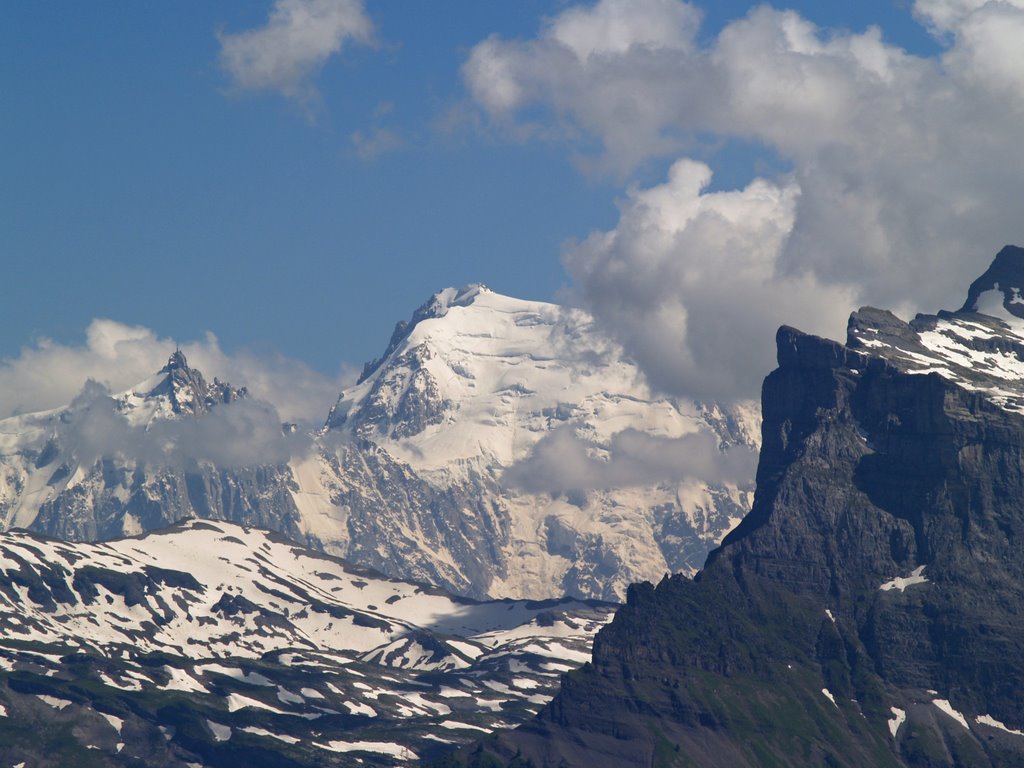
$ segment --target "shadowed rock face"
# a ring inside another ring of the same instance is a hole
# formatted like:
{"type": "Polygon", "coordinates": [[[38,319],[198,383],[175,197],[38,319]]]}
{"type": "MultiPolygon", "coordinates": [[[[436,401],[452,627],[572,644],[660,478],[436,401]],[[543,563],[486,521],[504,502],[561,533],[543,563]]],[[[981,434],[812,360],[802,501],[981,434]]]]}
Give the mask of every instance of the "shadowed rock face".
{"type": "MultiPolygon", "coordinates": [[[[916,318],[910,325],[876,309],[855,313],[847,346],[782,327],[777,336],[779,365],[762,386],[763,438],[753,510],[712,555],[697,579],[672,578],[631,588],[627,604],[595,641],[593,664],[565,678],[561,693],[532,721],[512,734],[494,738],[453,759],[453,764],[561,766],[1024,766],[1024,598],[1024,418],[996,383],[1003,364],[1021,361],[1011,325],[967,311],[916,318]],[[971,367],[947,365],[965,350],[983,351],[992,368],[965,378],[971,367]]],[[[1004,249],[992,270],[1007,258],[1004,249]]]]}
{"type": "Polygon", "coordinates": [[[986,272],[973,282],[969,289],[967,299],[960,311],[978,311],[978,301],[982,294],[991,290],[999,290],[1003,295],[1003,307],[1017,317],[1024,318],[1024,299],[1021,294],[1024,289],[1024,248],[1008,245],[1001,250],[986,272]]]}

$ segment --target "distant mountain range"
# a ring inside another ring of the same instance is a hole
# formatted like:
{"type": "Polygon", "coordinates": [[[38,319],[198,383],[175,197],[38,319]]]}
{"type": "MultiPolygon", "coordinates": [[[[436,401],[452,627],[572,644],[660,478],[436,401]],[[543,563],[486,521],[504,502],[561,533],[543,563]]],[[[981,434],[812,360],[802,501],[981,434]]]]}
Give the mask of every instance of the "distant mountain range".
{"type": "Polygon", "coordinates": [[[519,724],[551,697],[561,674],[588,659],[592,635],[611,617],[614,605],[573,601],[471,601],[430,587],[389,579],[376,572],[295,545],[278,536],[222,522],[192,520],[159,533],[97,544],[61,542],[18,531],[0,534],[0,758],[4,765],[61,766],[278,766],[393,765],[436,754],[486,732],[519,724]]]}
{"type": "Polygon", "coordinates": [[[344,391],[316,435],[299,435],[256,396],[215,380],[211,385],[177,350],[155,377],[114,395],[91,383],[68,407],[0,420],[0,529],[21,528],[73,541],[103,540],[154,530],[194,516],[275,530],[294,540],[401,577],[427,582],[474,597],[572,596],[619,600],[630,583],[672,572],[695,573],[707,554],[750,508],[753,475],[741,471],[706,479],[670,464],[663,478],[646,471],[644,458],[674,445],[676,452],[709,451],[720,457],[752,457],[758,443],[759,415],[755,405],[733,407],[674,400],[651,393],[637,367],[579,310],[501,296],[481,286],[443,290],[398,326],[382,358],[367,365],[358,384],[344,391]]]}
{"type": "Polygon", "coordinates": [[[677,576],[629,588],[628,602],[595,640],[593,662],[566,676],[558,696],[525,726],[480,742],[441,765],[565,767],[772,766],[1024,766],[1024,399],[1024,249],[1007,246],[970,290],[963,309],[903,321],[888,312],[865,307],[851,316],[846,345],[783,327],[777,337],[779,365],[763,386],[763,439],[753,509],[693,579],[677,576]]]}

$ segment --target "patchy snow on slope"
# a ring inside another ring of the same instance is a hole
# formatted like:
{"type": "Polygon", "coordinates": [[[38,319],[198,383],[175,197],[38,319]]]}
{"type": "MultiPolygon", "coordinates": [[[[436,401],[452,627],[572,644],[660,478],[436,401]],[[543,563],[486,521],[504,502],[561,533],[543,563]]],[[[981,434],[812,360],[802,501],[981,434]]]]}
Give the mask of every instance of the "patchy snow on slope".
{"type": "Polygon", "coordinates": [[[989,715],[981,715],[974,718],[977,723],[998,729],[1010,734],[1018,736],[1024,736],[1024,731],[1013,729],[1007,726],[989,715]]]}
{"type": "Polygon", "coordinates": [[[878,324],[887,328],[885,332],[873,325],[871,312],[855,312],[850,330],[850,342],[888,360],[907,373],[921,375],[936,374],[965,388],[982,394],[993,403],[1007,410],[1024,413],[1024,321],[1006,310],[1003,294],[997,284],[995,289],[981,293],[976,304],[976,311],[942,312],[937,315],[919,315],[900,329],[898,319],[891,315],[878,324]]]}
{"type": "Polygon", "coordinates": [[[901,726],[906,719],[906,711],[896,707],[891,707],[890,710],[893,714],[892,718],[888,720],[888,727],[893,738],[895,738],[901,726]]]}
{"type": "MultiPolygon", "coordinates": [[[[593,635],[612,618],[615,605],[576,601],[474,601],[419,584],[400,581],[293,544],[278,536],[224,522],[190,520],[164,532],[99,544],[70,544],[15,531],[0,537],[0,666],[9,671],[31,671],[58,684],[68,676],[67,653],[90,654],[99,666],[76,665],[91,681],[82,690],[106,687],[117,692],[118,701],[149,696],[149,690],[177,691],[179,701],[202,702],[200,712],[209,722],[209,738],[224,741],[241,732],[289,743],[294,738],[335,750],[368,751],[378,728],[395,734],[394,749],[414,752],[434,723],[456,719],[491,729],[515,726],[553,695],[563,671],[589,660],[593,635]],[[337,713],[345,713],[344,732],[323,723],[337,713]],[[255,717],[266,732],[245,731],[255,717]],[[500,702],[480,694],[499,689],[500,702]],[[159,667],[145,659],[159,653],[159,667]]],[[[81,706],[61,696],[41,694],[38,701],[62,710],[81,706]]],[[[120,713],[106,720],[129,735],[137,731],[120,713]]]]}
{"type": "Polygon", "coordinates": [[[969,730],[969,726],[966,718],[958,711],[954,709],[948,700],[944,699],[935,699],[931,702],[935,707],[961,724],[964,728],[969,730]]]}
{"type": "Polygon", "coordinates": [[[920,584],[926,583],[929,581],[923,574],[926,566],[919,566],[911,572],[909,576],[895,578],[881,585],[878,590],[885,591],[897,590],[902,592],[909,587],[920,584]]]}

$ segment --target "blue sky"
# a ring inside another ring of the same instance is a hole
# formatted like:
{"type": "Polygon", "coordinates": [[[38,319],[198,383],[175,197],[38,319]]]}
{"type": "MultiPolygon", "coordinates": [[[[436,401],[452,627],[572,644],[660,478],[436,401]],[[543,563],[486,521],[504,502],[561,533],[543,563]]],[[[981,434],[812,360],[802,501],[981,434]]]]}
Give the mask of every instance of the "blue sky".
{"type": "MultiPolygon", "coordinates": [[[[380,353],[394,324],[442,286],[480,281],[508,294],[544,300],[561,295],[595,309],[615,305],[609,275],[630,256],[587,237],[592,233],[615,233],[682,158],[709,165],[703,205],[733,204],[713,194],[741,190],[757,175],[795,194],[778,198],[786,235],[769,258],[772,272],[827,288],[829,301],[889,300],[907,293],[912,276],[893,277],[890,292],[873,277],[899,257],[929,223],[938,181],[903,190],[915,167],[877,187],[919,202],[906,216],[915,231],[906,235],[876,210],[877,235],[839,234],[809,203],[811,191],[868,186],[890,166],[867,128],[849,131],[826,120],[800,145],[786,139],[837,106],[809,68],[764,105],[765,124],[745,106],[729,112],[709,104],[747,95],[681,89],[671,115],[654,114],[635,137],[586,99],[633,66],[684,73],[743,52],[790,22],[767,11],[734,35],[746,41],[728,50],[721,42],[753,6],[742,2],[707,3],[693,52],[675,41],[638,45],[602,60],[610,73],[594,85],[582,67],[571,78],[542,68],[566,52],[546,31],[574,15],[621,24],[612,6],[531,0],[431,3],[341,2],[373,24],[372,40],[347,39],[295,81],[303,96],[278,86],[248,87],[224,64],[223,41],[268,24],[273,1],[219,3],[7,3],[0,10],[0,239],[6,278],[0,285],[0,357],[9,368],[45,338],[74,349],[95,317],[147,328],[159,339],[195,340],[212,331],[225,354],[286,355],[329,377],[380,353]],[[508,107],[489,100],[500,84],[470,69],[484,59],[500,62],[523,95],[508,107]],[[811,253],[838,253],[827,263],[811,253]]],[[[896,121],[920,108],[919,125],[932,125],[935,99],[980,72],[1001,88],[1016,88],[1016,70],[980,59],[974,35],[1000,35],[1018,20],[981,17],[990,4],[944,0],[919,0],[916,11],[906,2],[878,0],[858,3],[792,3],[797,19],[814,23],[821,50],[797,52],[856,104],[880,106],[863,124],[896,121]],[[862,36],[873,23],[892,70],[910,85],[865,84],[862,36]],[[921,96],[890,108],[896,92],[921,96]]],[[[704,395],[724,379],[700,383],[686,371],[699,351],[685,337],[674,345],[690,356],[672,370],[649,370],[666,390],[704,395]]],[[[947,196],[966,216],[984,203],[985,178],[947,196]]],[[[635,342],[641,317],[596,313],[627,346],[635,342]]],[[[965,132],[936,135],[937,155],[919,158],[923,165],[951,153],[965,132]]],[[[1009,210],[1003,219],[979,214],[958,229],[969,233],[1014,220],[1009,210]]],[[[676,13],[682,5],[671,0],[636,0],[653,14],[676,13]]],[[[672,78],[662,90],[634,94],[641,111],[672,91],[672,78]]],[[[665,316],[695,318],[691,306],[665,306],[665,316]]],[[[996,158],[1008,136],[996,131],[986,139],[996,158]]],[[[700,263],[703,240],[678,244],[700,263]]],[[[924,303],[952,294],[942,285],[921,296],[924,303]]],[[[956,277],[980,272],[973,264],[950,268],[956,277]]],[[[1006,196],[1008,179],[998,177],[992,195],[1006,196]]],[[[682,183],[701,174],[691,169],[674,177],[682,183]]],[[[664,354],[636,348],[639,360],[664,354]]],[[[1014,239],[1006,226],[992,242],[1014,239]]],[[[728,231],[713,246],[734,241],[728,231]]],[[[893,158],[909,155],[894,143],[893,158]]]]}
{"type": "Polygon", "coordinates": [[[428,11],[428,4],[382,4],[369,10],[379,28],[380,47],[348,49],[329,61],[314,81],[324,100],[312,123],[299,107],[274,93],[235,93],[218,63],[217,30],[238,31],[264,23],[270,3],[88,5],[75,3],[6,5],[0,31],[0,89],[4,103],[0,242],[9,271],[3,287],[0,351],[9,356],[38,334],[71,340],[97,315],[145,325],[166,335],[188,339],[212,329],[226,345],[270,345],[331,372],[344,358],[356,363],[381,351],[394,324],[444,285],[482,280],[513,294],[548,299],[564,279],[557,255],[562,239],[612,222],[615,185],[579,177],[558,146],[514,146],[467,133],[443,135],[433,126],[461,96],[458,70],[465,50],[494,30],[532,31],[544,5],[464,2],[449,24],[428,11]],[[359,158],[350,138],[355,131],[370,133],[377,124],[401,133],[407,145],[370,159],[359,158]]]}

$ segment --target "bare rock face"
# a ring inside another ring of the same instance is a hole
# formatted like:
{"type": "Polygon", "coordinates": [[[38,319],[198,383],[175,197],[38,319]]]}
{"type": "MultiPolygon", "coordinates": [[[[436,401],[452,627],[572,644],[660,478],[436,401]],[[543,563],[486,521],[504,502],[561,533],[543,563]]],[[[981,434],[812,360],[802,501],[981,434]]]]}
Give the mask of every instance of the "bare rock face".
{"type": "Polygon", "coordinates": [[[675,577],[630,588],[627,604],[595,641],[593,664],[566,677],[560,695],[535,719],[515,732],[476,746],[451,763],[551,766],[1024,766],[1024,622],[1020,621],[1024,580],[1024,419],[1016,402],[1021,331],[1015,314],[985,315],[975,311],[986,284],[965,310],[902,322],[889,313],[867,308],[853,315],[846,346],[783,327],[777,337],[779,367],[766,378],[762,392],[763,438],[753,509],[692,580],[675,577]]]}
{"type": "Polygon", "coordinates": [[[1006,311],[1018,318],[1024,318],[1024,299],[1021,292],[1024,287],[1024,249],[1008,244],[997,255],[990,268],[970,285],[967,299],[960,311],[965,312],[979,312],[979,301],[984,293],[990,291],[997,291],[1001,294],[1002,304],[1006,311]]]}

